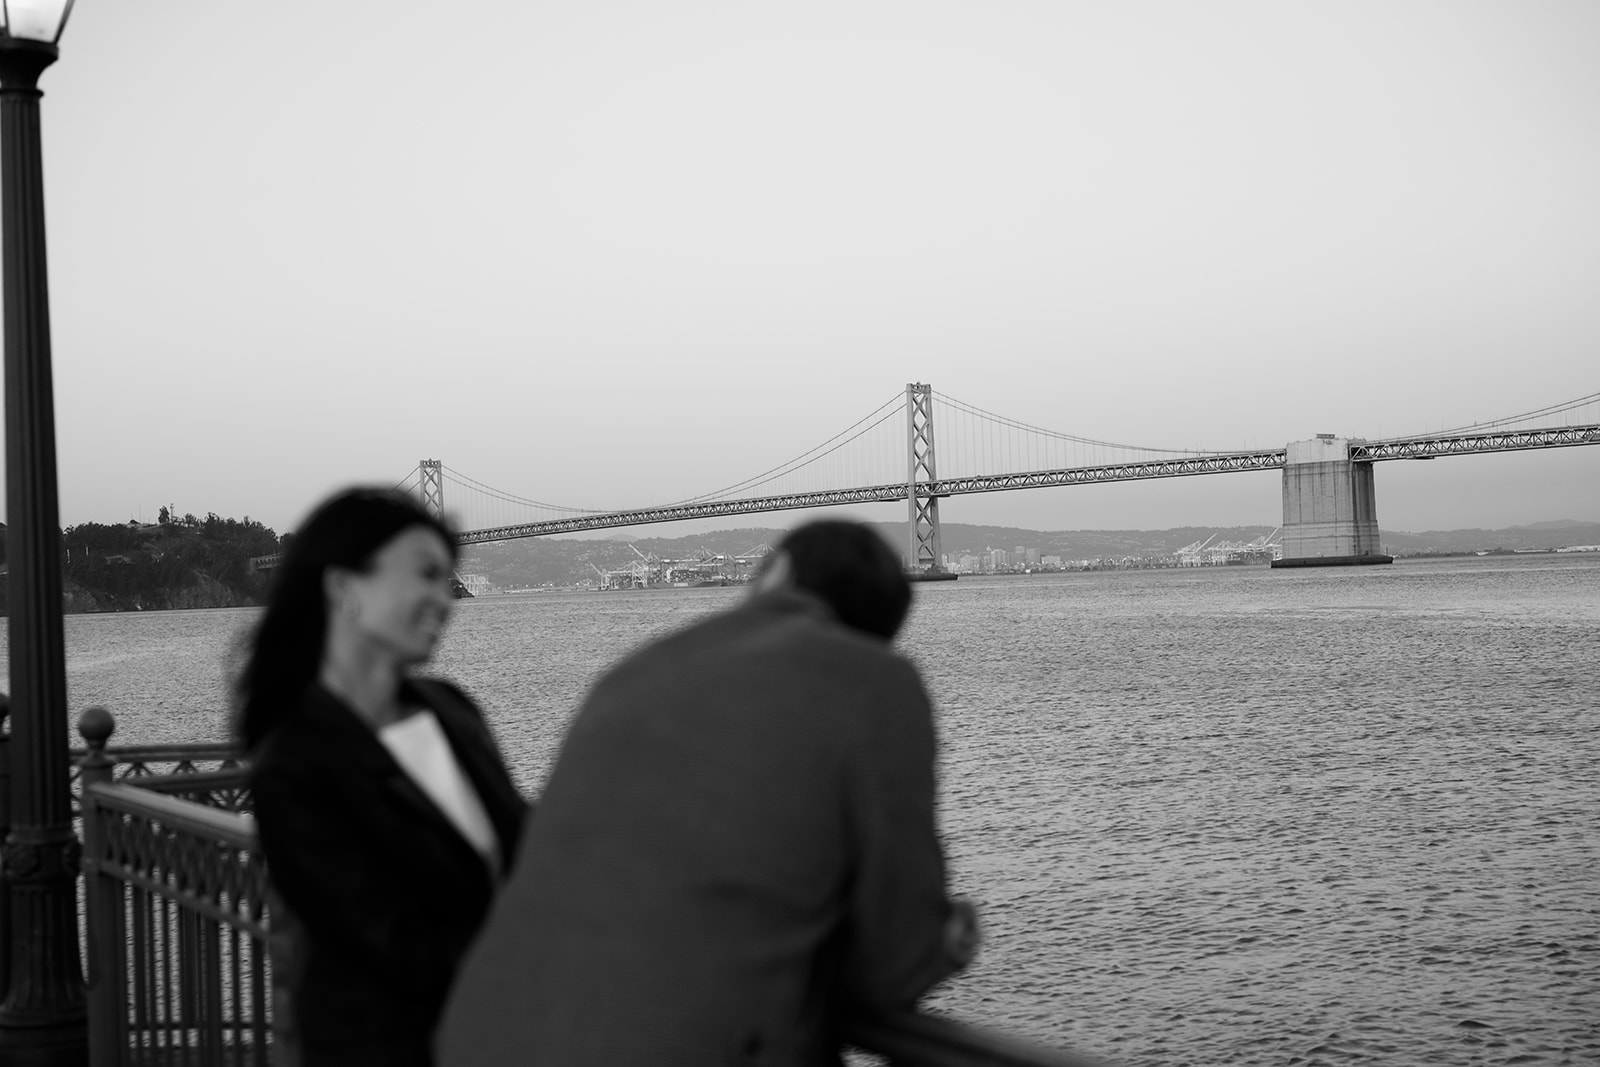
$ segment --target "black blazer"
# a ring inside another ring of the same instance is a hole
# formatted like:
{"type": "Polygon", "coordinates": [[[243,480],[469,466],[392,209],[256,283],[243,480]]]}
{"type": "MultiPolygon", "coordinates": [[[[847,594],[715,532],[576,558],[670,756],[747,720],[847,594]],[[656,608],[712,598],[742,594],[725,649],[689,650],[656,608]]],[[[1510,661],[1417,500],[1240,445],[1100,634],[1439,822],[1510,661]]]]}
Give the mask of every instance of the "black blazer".
{"type": "Polygon", "coordinates": [[[304,1064],[428,1064],[433,1031],[458,964],[482,924],[499,881],[510,868],[527,805],[514,787],[495,742],[475,705],[458,688],[440,681],[407,681],[401,699],[432,709],[459,765],[474,786],[499,837],[503,865],[495,872],[399,765],[370,728],[350,708],[318,684],[309,689],[301,705],[274,730],[255,756],[251,772],[254,812],[270,877],[294,927],[294,948],[286,976],[292,1025],[304,1064]]]}

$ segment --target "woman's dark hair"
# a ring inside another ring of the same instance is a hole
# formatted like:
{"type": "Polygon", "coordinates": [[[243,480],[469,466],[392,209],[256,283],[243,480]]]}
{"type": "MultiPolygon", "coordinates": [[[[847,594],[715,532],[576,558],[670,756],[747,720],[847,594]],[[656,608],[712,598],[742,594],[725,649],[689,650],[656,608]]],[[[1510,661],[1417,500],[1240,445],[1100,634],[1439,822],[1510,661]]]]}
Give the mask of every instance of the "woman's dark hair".
{"type": "Polygon", "coordinates": [[[822,598],[846,626],[889,640],[896,635],[908,612],[913,594],[898,557],[880,535],[861,523],[838,520],[819,520],[797,527],[780,542],[777,551],[788,557],[795,585],[822,598]]]}
{"type": "Polygon", "coordinates": [[[286,551],[277,569],[266,610],[251,636],[243,667],[236,681],[237,727],[249,751],[257,749],[317,678],[324,650],[328,610],[324,585],[324,572],[335,567],[361,572],[368,569],[374,555],[396,535],[416,525],[439,532],[455,560],[457,550],[454,533],[410,496],[395,490],[356,488],[340,492],[320,505],[287,541],[286,551]]]}

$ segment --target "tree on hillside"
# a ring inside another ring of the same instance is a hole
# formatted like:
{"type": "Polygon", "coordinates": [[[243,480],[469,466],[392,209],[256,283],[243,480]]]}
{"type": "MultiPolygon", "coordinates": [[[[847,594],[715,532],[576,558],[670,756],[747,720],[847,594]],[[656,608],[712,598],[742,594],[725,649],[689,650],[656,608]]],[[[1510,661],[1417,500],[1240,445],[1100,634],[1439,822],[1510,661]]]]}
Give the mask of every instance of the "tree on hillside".
{"type": "Polygon", "coordinates": [[[264,579],[250,569],[250,557],[276,553],[280,542],[276,532],[247,517],[241,521],[209,513],[203,521],[190,514],[176,521],[168,508],[167,523],[149,527],[84,523],[63,530],[65,578],[86,588],[127,603],[130,598],[149,604],[165,601],[173,592],[194,586],[202,578],[218,581],[245,597],[254,598],[264,594],[264,579]]]}
{"type": "Polygon", "coordinates": [[[78,552],[104,555],[131,552],[143,546],[143,537],[138,529],[122,524],[110,525],[90,522],[68,527],[63,530],[63,543],[67,548],[78,552]]]}

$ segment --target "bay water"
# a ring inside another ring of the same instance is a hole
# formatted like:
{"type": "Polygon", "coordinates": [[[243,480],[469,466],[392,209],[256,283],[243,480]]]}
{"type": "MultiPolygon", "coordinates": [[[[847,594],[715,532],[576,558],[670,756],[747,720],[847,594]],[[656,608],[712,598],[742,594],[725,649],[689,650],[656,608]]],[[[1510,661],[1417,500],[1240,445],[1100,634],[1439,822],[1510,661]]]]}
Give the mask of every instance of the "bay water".
{"type": "MultiPolygon", "coordinates": [[[[1569,554],[1398,562],[1388,567],[1290,571],[1237,567],[972,578],[922,585],[900,647],[924,672],[941,734],[940,813],[954,889],[978,901],[986,940],[972,969],[933,994],[932,1007],[965,1020],[1124,1064],[1600,1064],[1600,555],[1569,554]]],[[[522,786],[535,796],[574,709],[597,674],[637,644],[737,602],[739,589],[490,596],[460,603],[433,669],[465,686],[484,707],[522,786]]],[[[70,616],[66,621],[70,707],[108,706],[124,745],[226,738],[228,666],[257,609],[70,616]]]]}

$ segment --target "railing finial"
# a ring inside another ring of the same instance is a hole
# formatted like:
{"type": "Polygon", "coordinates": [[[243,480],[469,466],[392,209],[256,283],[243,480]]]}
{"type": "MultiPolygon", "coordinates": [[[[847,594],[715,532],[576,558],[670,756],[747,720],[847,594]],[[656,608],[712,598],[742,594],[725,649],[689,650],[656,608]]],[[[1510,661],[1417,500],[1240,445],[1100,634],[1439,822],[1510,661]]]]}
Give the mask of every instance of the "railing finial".
{"type": "Polygon", "coordinates": [[[115,719],[108,710],[100,706],[91,706],[80,715],[78,723],[78,732],[86,743],[91,758],[103,756],[104,748],[115,730],[115,719]]]}

